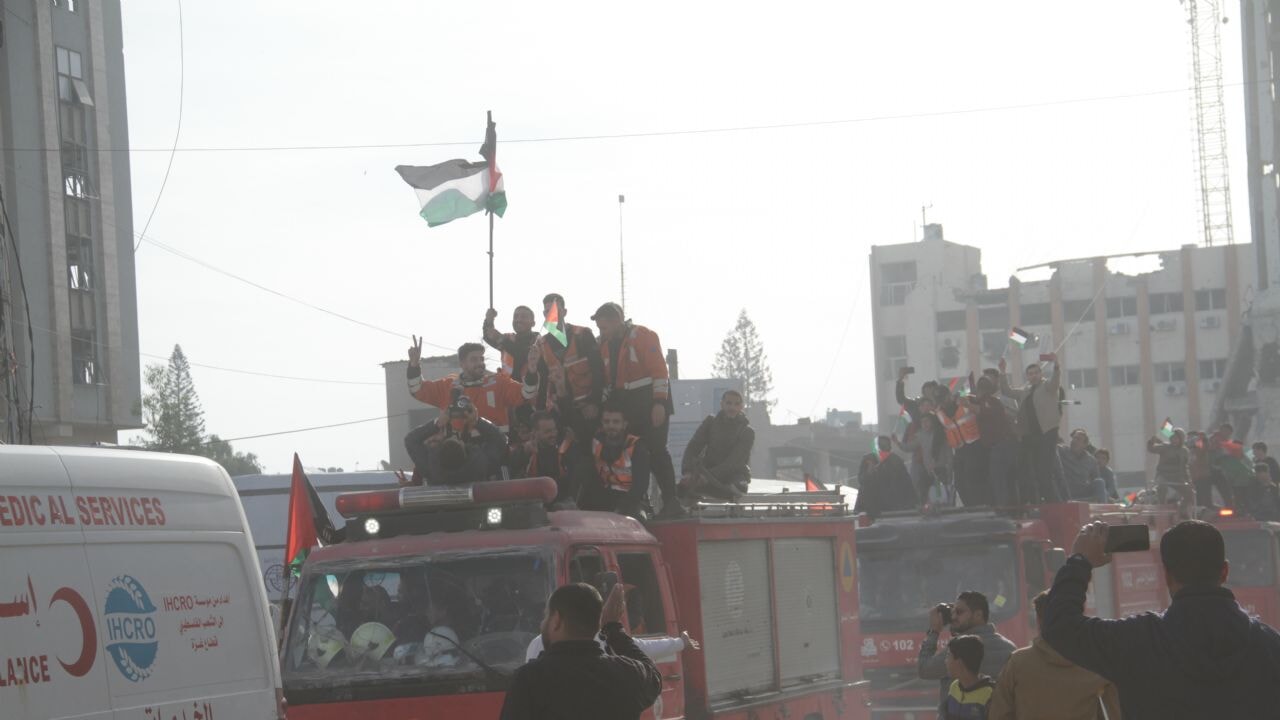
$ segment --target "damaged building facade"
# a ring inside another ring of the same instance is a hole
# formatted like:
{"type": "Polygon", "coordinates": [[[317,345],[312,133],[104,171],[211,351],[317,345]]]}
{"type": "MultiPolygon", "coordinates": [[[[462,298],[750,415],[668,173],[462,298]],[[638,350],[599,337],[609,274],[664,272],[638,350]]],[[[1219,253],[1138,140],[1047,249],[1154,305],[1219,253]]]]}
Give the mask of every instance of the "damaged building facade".
{"type": "Polygon", "coordinates": [[[1145,442],[1168,416],[1178,426],[1199,430],[1210,424],[1223,393],[1232,350],[1245,334],[1245,314],[1256,288],[1255,255],[1249,244],[1206,248],[1191,246],[1154,254],[1154,271],[1129,276],[1109,269],[1106,257],[1050,262],[1048,280],[1021,282],[1015,277],[1003,288],[991,288],[981,268],[981,249],[945,240],[941,225],[928,225],[920,242],[872,247],[869,264],[877,390],[877,411],[883,427],[900,413],[893,386],[900,367],[914,366],[907,392],[917,394],[921,383],[933,377],[945,382],[993,366],[1004,355],[1014,384],[1022,382],[1022,368],[1059,346],[1068,404],[1064,406],[1063,428],[1085,428],[1096,446],[1110,448],[1121,485],[1140,485],[1154,470],[1154,457],[1145,452],[1145,442]],[[1023,349],[1011,343],[1008,331],[1015,325],[1038,336],[1023,349]]]}

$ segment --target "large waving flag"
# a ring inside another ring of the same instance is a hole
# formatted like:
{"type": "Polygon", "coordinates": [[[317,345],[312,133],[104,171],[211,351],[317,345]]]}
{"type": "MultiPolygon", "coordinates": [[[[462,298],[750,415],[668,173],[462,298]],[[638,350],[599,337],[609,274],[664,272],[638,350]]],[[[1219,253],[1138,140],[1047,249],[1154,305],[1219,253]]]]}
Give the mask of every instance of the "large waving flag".
{"type": "Polygon", "coordinates": [[[296,573],[312,548],[323,543],[329,544],[335,541],[338,535],[321,500],[306,476],[299,458],[295,452],[289,502],[285,560],[285,566],[296,573]]]}
{"type": "Polygon", "coordinates": [[[482,211],[491,212],[499,217],[504,215],[507,205],[503,177],[496,164],[496,125],[489,117],[485,141],[479,152],[486,160],[478,162],[456,159],[429,166],[398,165],[395,170],[416,191],[421,207],[419,214],[433,227],[482,211]]]}

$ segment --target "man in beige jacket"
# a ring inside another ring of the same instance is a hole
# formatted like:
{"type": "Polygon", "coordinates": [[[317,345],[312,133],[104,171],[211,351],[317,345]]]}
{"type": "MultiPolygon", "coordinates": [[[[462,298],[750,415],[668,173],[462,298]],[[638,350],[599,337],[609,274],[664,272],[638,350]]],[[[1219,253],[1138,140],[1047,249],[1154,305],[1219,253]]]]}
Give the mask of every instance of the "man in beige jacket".
{"type": "MultiPolygon", "coordinates": [[[[1015,651],[997,679],[995,691],[988,709],[987,720],[1097,720],[1103,718],[1118,720],[1121,716],[1117,688],[1105,679],[1066,660],[1038,636],[1030,646],[1015,651]]],[[[1038,628],[1042,628],[1043,611],[1048,601],[1048,591],[1042,591],[1034,600],[1038,628]]]]}

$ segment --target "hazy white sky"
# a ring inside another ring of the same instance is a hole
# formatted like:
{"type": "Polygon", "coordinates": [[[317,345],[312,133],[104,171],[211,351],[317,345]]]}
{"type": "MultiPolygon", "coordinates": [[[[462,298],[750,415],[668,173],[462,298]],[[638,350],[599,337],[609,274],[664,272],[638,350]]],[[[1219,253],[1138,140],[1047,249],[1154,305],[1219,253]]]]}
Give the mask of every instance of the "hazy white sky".
{"type": "MultiPolygon", "coordinates": [[[[486,224],[481,215],[429,230],[393,166],[477,157],[486,109],[495,112],[510,208],[497,227],[497,307],[504,326],[514,304],[535,304],[550,290],[567,296],[569,321],[583,323],[600,302],[617,299],[617,194],[626,193],[628,313],[680,351],[684,377],[707,375],[720,341],[744,306],[758,325],[773,367],[778,422],[837,408],[875,412],[867,258],[870,246],[911,241],[924,202],[951,240],[980,246],[994,287],[1017,267],[1063,257],[1165,248],[1198,241],[1187,30],[1180,4],[1166,0],[1066,5],[1018,2],[793,3],[272,2],[225,0],[185,4],[185,102],[181,146],[209,148],[467,142],[465,146],[254,152],[179,152],[149,235],[218,267],[403,335],[401,339],[307,310],[143,243],[137,257],[142,352],[164,354],[179,342],[194,362],[282,374],[376,383],[347,385],[275,380],[196,368],[209,431],[235,437],[384,415],[381,362],[403,357],[412,332],[449,349],[477,336],[487,302],[486,224]],[[800,128],[599,140],[512,142],[525,139],[861,119],[871,120],[800,128]]],[[[124,11],[130,135],[136,149],[168,148],[177,122],[179,71],[178,9],[171,0],[127,0],[124,11]]],[[[295,449],[308,465],[372,466],[387,456],[386,423],[375,423],[240,442],[272,471],[285,471],[295,449]]],[[[1237,9],[1231,3],[1224,35],[1237,238],[1248,241],[1237,9]]],[[[168,153],[132,153],[135,225],[139,232],[158,192],[168,153]]]]}

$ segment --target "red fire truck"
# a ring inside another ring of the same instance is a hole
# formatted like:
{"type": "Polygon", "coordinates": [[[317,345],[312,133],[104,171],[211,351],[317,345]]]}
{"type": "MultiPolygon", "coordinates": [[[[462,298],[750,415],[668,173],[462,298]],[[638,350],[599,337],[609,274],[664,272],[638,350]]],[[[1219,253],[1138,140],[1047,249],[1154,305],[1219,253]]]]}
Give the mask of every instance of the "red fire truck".
{"type": "Polygon", "coordinates": [[[1276,571],[1280,563],[1280,523],[1258,521],[1246,516],[1237,514],[1230,508],[1215,509],[1209,519],[1223,534],[1230,567],[1227,585],[1232,591],[1242,607],[1272,627],[1280,627],[1280,574],[1276,571]]]}
{"type": "Polygon", "coordinates": [[[913,513],[891,513],[870,523],[861,518],[857,536],[863,643],[861,651],[865,675],[871,682],[873,720],[918,720],[935,717],[938,698],[938,682],[917,679],[917,660],[929,610],[938,602],[951,602],[963,590],[977,590],[987,595],[998,631],[1019,646],[1026,646],[1035,635],[1035,619],[1031,599],[1050,584],[1080,526],[1094,518],[1113,523],[1145,523],[1152,527],[1152,552],[1120,554],[1106,570],[1095,573],[1086,611],[1108,618],[1167,607],[1168,597],[1159,568],[1158,538],[1175,520],[1172,508],[1129,508],[1073,502],[1041,506],[1019,517],[986,509],[960,509],[924,516],[913,513]]]}
{"type": "Polygon", "coordinates": [[[611,570],[627,590],[629,630],[635,635],[678,636],[683,629],[702,642],[703,650],[655,659],[664,679],[663,694],[645,718],[869,718],[861,670],[854,528],[840,500],[797,502],[797,493],[704,508],[693,518],[644,526],[632,519],[609,513],[543,510],[556,491],[552,480],[539,478],[452,488],[414,487],[340,495],[336,507],[347,520],[345,542],[313,550],[304,564],[282,651],[282,681],[292,720],[375,718],[496,718],[512,673],[525,661],[527,646],[538,635],[548,593],[564,582],[591,581],[611,570]]]}

